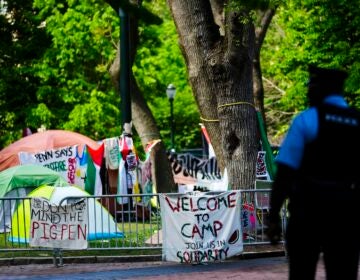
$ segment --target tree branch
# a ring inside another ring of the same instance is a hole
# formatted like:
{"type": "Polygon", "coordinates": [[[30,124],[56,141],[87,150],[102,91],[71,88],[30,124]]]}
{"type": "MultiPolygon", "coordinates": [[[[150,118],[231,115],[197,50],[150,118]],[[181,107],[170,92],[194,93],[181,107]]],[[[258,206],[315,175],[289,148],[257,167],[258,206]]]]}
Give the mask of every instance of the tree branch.
{"type": "Polygon", "coordinates": [[[269,26],[275,13],[277,7],[268,9],[265,12],[264,11],[260,17],[260,23],[255,29],[256,40],[255,43],[255,52],[258,53],[259,53],[263,43],[265,37],[269,26]]]}
{"type": "Polygon", "coordinates": [[[225,32],[225,27],[224,8],[224,0],[210,0],[210,4],[211,6],[214,19],[214,20],[219,27],[219,31],[222,36],[224,36],[225,32]]]}

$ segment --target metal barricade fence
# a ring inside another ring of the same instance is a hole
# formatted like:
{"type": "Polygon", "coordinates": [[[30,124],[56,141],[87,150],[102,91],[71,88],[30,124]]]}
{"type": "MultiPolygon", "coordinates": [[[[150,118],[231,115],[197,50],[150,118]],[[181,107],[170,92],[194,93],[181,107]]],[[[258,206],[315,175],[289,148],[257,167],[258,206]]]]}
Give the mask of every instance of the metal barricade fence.
{"type": "MultiPolygon", "coordinates": [[[[88,223],[89,227],[87,251],[104,251],[108,254],[126,254],[133,250],[132,256],[153,250],[161,252],[162,246],[161,215],[158,194],[132,194],[130,195],[75,196],[64,198],[61,203],[72,203],[80,199],[85,199],[89,207],[88,223]]],[[[9,197],[0,199],[0,252],[35,251],[54,251],[50,248],[29,247],[31,197],[20,198],[16,197],[9,197]]],[[[269,211],[269,201],[270,189],[263,189],[259,190],[241,190],[241,220],[244,246],[253,245],[270,244],[266,236],[266,221],[269,211]]],[[[283,229],[285,228],[287,215],[284,207],[282,214],[283,220],[283,229]]]]}

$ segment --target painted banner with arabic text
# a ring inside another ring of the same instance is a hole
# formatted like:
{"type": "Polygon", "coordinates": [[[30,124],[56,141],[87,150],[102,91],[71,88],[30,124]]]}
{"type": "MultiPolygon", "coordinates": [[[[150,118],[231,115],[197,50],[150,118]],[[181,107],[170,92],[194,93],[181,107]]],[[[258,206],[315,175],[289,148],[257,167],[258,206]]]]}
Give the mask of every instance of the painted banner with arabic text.
{"type": "Polygon", "coordinates": [[[241,209],[240,198],[240,191],[228,191],[217,195],[202,193],[172,194],[160,194],[163,237],[163,260],[184,263],[200,263],[207,262],[222,261],[243,251],[243,245],[240,218],[241,209]]]}

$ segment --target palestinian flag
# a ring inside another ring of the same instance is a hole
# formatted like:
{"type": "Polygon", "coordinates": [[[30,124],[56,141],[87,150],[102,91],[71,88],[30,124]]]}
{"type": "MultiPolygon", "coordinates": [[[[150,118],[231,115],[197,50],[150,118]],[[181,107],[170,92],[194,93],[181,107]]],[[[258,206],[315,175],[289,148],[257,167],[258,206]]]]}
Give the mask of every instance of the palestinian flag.
{"type": "Polygon", "coordinates": [[[86,175],[85,186],[85,191],[86,191],[91,195],[102,195],[102,184],[100,176],[100,170],[102,163],[104,155],[104,143],[102,143],[102,145],[96,150],[92,149],[91,147],[87,146],[86,147],[88,154],[88,159],[86,175]]]}

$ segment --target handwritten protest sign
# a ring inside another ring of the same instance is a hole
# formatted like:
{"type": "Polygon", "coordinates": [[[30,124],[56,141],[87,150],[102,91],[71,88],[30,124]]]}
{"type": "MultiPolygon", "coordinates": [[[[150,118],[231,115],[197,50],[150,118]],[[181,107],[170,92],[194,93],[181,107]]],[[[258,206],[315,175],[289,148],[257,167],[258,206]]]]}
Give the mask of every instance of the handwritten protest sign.
{"type": "Polygon", "coordinates": [[[256,178],[262,179],[265,180],[270,180],[270,175],[268,172],[268,170],[266,164],[266,152],[264,151],[259,151],[258,153],[256,165],[256,178]]]}
{"type": "Polygon", "coordinates": [[[184,263],[196,263],[218,261],[224,260],[243,251],[243,247],[240,220],[240,192],[233,191],[231,192],[224,192],[218,195],[212,195],[204,193],[182,194],[178,194],[170,195],[160,194],[161,214],[162,218],[163,240],[163,260],[184,263]]]}
{"type": "Polygon", "coordinates": [[[31,213],[30,236],[30,246],[57,248],[80,249],[87,249],[87,233],[88,209],[86,200],[81,200],[80,202],[61,206],[52,204],[48,200],[41,198],[31,198],[31,213]]]}
{"type": "Polygon", "coordinates": [[[66,179],[68,183],[75,184],[76,159],[76,153],[77,145],[71,146],[55,149],[48,150],[35,153],[21,152],[18,154],[20,163],[23,164],[36,164],[44,166],[49,168],[55,171],[60,173],[66,179]]]}
{"type": "MultiPolygon", "coordinates": [[[[189,186],[182,191],[181,187],[178,192],[186,192],[190,187],[193,191],[193,186],[197,186],[205,188],[210,191],[228,191],[228,180],[226,171],[221,174],[216,157],[212,157],[208,159],[199,158],[189,153],[182,153],[176,154],[172,153],[167,156],[171,164],[172,169],[175,182],[181,186],[189,186]]],[[[256,167],[256,178],[263,180],[270,180],[270,175],[268,171],[266,160],[266,151],[259,151],[257,156],[256,167]]]]}

